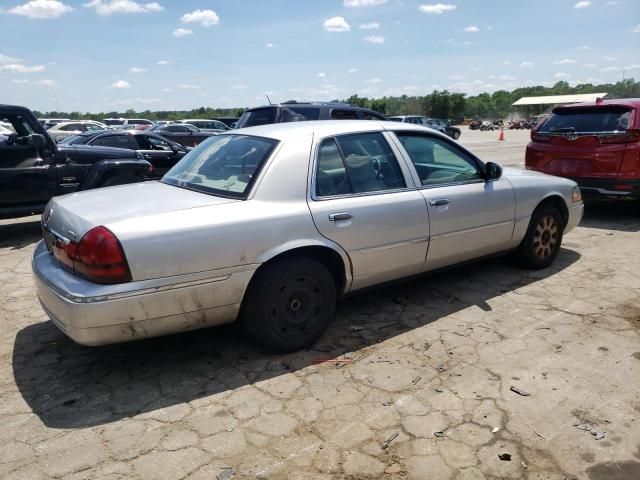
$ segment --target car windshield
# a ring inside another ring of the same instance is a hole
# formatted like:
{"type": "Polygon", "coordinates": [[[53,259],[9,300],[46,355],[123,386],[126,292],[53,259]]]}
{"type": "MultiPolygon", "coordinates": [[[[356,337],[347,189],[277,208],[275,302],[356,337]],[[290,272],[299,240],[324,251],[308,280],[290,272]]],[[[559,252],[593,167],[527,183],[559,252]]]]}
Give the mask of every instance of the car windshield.
{"type": "Polygon", "coordinates": [[[278,142],[272,139],[242,135],[221,135],[210,138],[199,145],[190,152],[163,177],[162,182],[176,186],[215,195],[236,198],[246,198],[258,173],[275,148],[278,142]]]}
{"type": "Polygon", "coordinates": [[[277,110],[275,107],[267,107],[258,109],[250,110],[244,112],[238,121],[236,128],[240,128],[260,125],[271,124],[275,122],[277,110]]]}
{"type": "Polygon", "coordinates": [[[573,108],[557,109],[540,128],[539,132],[547,133],[562,132],[567,132],[567,131],[580,133],[585,132],[608,132],[625,131],[629,128],[629,124],[631,116],[631,110],[626,108],[613,106],[614,107],[573,108]]]}

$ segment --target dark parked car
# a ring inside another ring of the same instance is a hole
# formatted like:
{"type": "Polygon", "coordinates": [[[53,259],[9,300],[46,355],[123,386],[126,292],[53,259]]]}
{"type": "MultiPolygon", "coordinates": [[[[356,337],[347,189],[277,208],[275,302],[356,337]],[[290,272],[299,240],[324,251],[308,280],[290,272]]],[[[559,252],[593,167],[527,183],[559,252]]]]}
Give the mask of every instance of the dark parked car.
{"type": "Polygon", "coordinates": [[[184,146],[193,147],[210,137],[219,134],[216,132],[210,132],[201,130],[191,125],[179,123],[173,123],[171,124],[154,126],[144,131],[150,133],[154,133],[184,146]]]}
{"type": "Polygon", "coordinates": [[[525,160],[526,168],[553,175],[569,178],[577,182],[586,195],[619,198],[640,198],[640,98],[632,99],[602,100],[554,108],[550,116],[531,131],[531,141],[527,147],[525,160]]]}
{"type": "Polygon", "coordinates": [[[231,128],[234,128],[235,125],[239,119],[239,117],[216,117],[213,119],[219,121],[231,128]]]}
{"type": "Polygon", "coordinates": [[[461,132],[459,128],[452,126],[450,121],[445,119],[431,118],[427,118],[427,122],[432,125],[437,125],[444,129],[444,133],[445,133],[451,138],[456,140],[460,138],[461,132]]]}
{"type": "Polygon", "coordinates": [[[442,133],[443,133],[456,140],[460,137],[461,132],[458,128],[450,126],[450,122],[446,120],[440,119],[430,118],[418,115],[398,115],[390,117],[389,120],[426,126],[442,133]]]}
{"type": "Polygon", "coordinates": [[[0,105],[0,120],[11,124],[16,133],[8,135],[0,135],[0,218],[12,218],[41,212],[51,197],[88,189],[143,181],[145,176],[152,169],[151,164],[135,151],[127,149],[104,147],[91,147],[83,145],[57,145],[31,111],[27,108],[16,106],[0,105]]]}
{"type": "Polygon", "coordinates": [[[161,177],[188,152],[187,147],[147,131],[111,131],[89,132],[65,139],[60,144],[83,145],[124,148],[135,150],[155,167],[149,178],[161,177]]]}
{"type": "Polygon", "coordinates": [[[203,131],[214,132],[220,133],[232,129],[224,123],[217,120],[203,119],[185,119],[178,122],[179,123],[188,124],[193,126],[203,131]]]}
{"type": "Polygon", "coordinates": [[[240,128],[268,124],[317,120],[388,120],[385,116],[377,112],[367,109],[348,104],[329,102],[305,103],[290,101],[284,103],[258,107],[246,110],[238,121],[235,128],[240,128]]]}

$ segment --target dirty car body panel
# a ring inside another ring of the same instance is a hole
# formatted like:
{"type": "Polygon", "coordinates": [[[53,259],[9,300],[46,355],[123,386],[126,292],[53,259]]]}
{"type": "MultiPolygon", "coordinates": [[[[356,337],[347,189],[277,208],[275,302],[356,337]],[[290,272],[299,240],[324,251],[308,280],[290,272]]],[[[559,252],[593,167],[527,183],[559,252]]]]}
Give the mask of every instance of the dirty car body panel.
{"type": "Polygon", "coordinates": [[[32,263],[39,299],[54,323],[77,343],[99,345],[189,330],[235,321],[239,313],[248,288],[260,269],[281,257],[308,250],[328,252],[340,261],[343,278],[337,284],[341,295],[372,285],[518,247],[533,212],[547,196],[566,205],[566,232],[582,218],[582,202],[571,202],[575,182],[532,172],[508,172],[492,181],[482,180],[484,164],[453,140],[428,128],[382,121],[319,121],[268,125],[231,131],[201,143],[160,181],[114,187],[57,197],[48,204],[42,219],[46,240],[38,245],[32,263]],[[101,225],[116,236],[128,263],[130,282],[98,284],[65,268],[51,251],[51,244],[69,245],[101,225]],[[213,180],[221,171],[208,171],[204,157],[217,150],[246,144],[267,145],[262,160],[254,155],[256,147],[239,153],[224,165],[224,181],[213,180]],[[432,155],[425,160],[416,160],[418,152],[432,155]],[[462,162],[446,171],[446,161],[462,162]],[[193,163],[200,166],[197,174],[188,168],[193,163]],[[100,208],[108,198],[109,209],[100,208]]]}

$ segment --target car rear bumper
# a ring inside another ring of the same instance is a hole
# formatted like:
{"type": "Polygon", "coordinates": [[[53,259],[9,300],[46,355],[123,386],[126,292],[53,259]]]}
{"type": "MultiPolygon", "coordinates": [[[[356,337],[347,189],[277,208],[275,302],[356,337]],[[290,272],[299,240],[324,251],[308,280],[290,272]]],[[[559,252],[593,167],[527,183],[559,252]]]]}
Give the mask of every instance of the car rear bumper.
{"type": "Polygon", "coordinates": [[[595,178],[570,178],[578,184],[585,197],[599,197],[622,198],[640,198],[640,180],[601,179],[595,178]],[[622,189],[621,186],[626,186],[627,189],[622,189]]]}
{"type": "Polygon", "coordinates": [[[162,285],[150,287],[148,281],[135,281],[124,285],[128,289],[105,295],[105,290],[109,286],[93,284],[63,270],[46,248],[44,242],[40,242],[33,256],[32,267],[38,297],[43,308],[57,327],[79,344],[94,346],[128,341],[197,329],[234,321],[238,314],[242,298],[255,268],[229,269],[211,272],[209,277],[196,280],[186,276],[173,277],[162,285]]]}

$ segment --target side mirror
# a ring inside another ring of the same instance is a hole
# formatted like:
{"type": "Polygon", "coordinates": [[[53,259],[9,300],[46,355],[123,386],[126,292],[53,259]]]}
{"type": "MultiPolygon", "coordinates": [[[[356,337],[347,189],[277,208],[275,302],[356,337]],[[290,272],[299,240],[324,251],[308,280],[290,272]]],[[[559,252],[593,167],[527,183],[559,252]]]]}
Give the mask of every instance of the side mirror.
{"type": "Polygon", "coordinates": [[[47,143],[45,138],[44,135],[35,133],[31,135],[31,140],[30,142],[32,146],[38,149],[44,148],[45,147],[47,143]]]}
{"type": "Polygon", "coordinates": [[[502,166],[496,163],[492,162],[485,163],[485,181],[491,181],[498,180],[502,175],[503,171],[502,166]]]}

